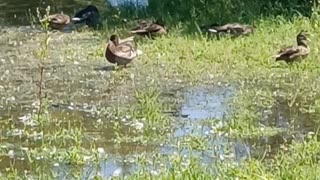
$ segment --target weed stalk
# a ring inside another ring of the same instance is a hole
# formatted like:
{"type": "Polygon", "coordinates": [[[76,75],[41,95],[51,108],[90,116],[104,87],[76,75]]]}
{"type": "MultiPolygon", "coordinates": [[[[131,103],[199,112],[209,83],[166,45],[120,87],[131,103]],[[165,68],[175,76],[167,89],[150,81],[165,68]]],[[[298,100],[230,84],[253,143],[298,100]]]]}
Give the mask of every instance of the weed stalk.
{"type": "Polygon", "coordinates": [[[48,30],[49,28],[49,23],[50,23],[48,18],[50,10],[50,6],[49,5],[46,9],[46,14],[45,21],[41,21],[40,11],[38,7],[37,10],[37,16],[40,21],[42,27],[45,33],[45,36],[43,41],[41,44],[41,50],[39,56],[40,63],[39,64],[39,71],[40,75],[39,88],[38,94],[39,102],[39,108],[37,114],[37,118],[39,122],[43,109],[43,103],[45,100],[43,99],[47,97],[45,96],[43,96],[43,88],[45,87],[45,83],[44,76],[45,67],[44,63],[46,58],[47,58],[48,52],[49,43],[50,39],[50,35],[48,30]]]}

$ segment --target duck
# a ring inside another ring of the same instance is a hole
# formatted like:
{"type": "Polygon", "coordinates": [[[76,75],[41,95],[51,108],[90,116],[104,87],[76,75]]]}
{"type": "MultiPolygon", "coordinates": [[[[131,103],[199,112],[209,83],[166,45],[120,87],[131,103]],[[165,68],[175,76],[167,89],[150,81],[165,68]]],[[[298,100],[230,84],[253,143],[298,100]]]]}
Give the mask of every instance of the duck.
{"type": "Polygon", "coordinates": [[[218,25],[217,23],[213,23],[213,24],[208,25],[200,27],[200,28],[203,32],[207,32],[217,34],[215,35],[226,34],[224,33],[230,34],[234,36],[248,35],[254,32],[255,27],[250,25],[243,24],[237,23],[229,23],[222,25],[218,25]]]}
{"type": "Polygon", "coordinates": [[[55,13],[57,14],[53,14],[46,17],[40,20],[40,22],[49,21],[49,24],[52,29],[56,29],[61,31],[69,24],[70,24],[71,20],[70,22],[70,17],[68,15],[61,13],[55,13]]]}
{"type": "Polygon", "coordinates": [[[142,50],[136,49],[133,45],[133,37],[130,37],[122,40],[116,35],[114,34],[110,36],[108,44],[105,52],[105,56],[108,62],[113,63],[111,64],[116,64],[119,66],[124,66],[126,69],[127,64],[129,63],[138,56],[142,54],[142,50]]]}
{"type": "Polygon", "coordinates": [[[308,38],[309,34],[305,31],[301,30],[296,37],[297,45],[293,46],[288,46],[284,48],[281,49],[277,54],[273,56],[277,62],[282,60],[288,63],[294,62],[295,61],[299,61],[307,57],[310,53],[310,49],[308,45],[308,38]]]}
{"type": "Polygon", "coordinates": [[[98,10],[96,6],[92,5],[88,5],[86,8],[82,9],[76,13],[74,17],[71,19],[73,20],[75,24],[81,23],[85,23],[88,27],[95,28],[96,28],[99,23],[99,19],[100,15],[98,10]]]}
{"type": "Polygon", "coordinates": [[[145,20],[141,20],[139,23],[138,27],[131,29],[130,33],[133,34],[139,35],[141,36],[154,37],[158,35],[168,34],[167,33],[167,29],[162,21],[158,20],[150,22],[149,22],[145,20]]]}

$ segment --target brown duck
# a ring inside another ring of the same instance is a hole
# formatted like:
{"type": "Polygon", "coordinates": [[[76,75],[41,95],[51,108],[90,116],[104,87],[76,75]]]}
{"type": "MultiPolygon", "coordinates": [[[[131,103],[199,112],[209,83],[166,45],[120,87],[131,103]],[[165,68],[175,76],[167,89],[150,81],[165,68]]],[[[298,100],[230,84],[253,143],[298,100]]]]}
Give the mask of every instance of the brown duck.
{"type": "Polygon", "coordinates": [[[200,29],[204,32],[208,32],[213,33],[218,35],[226,33],[229,34],[236,36],[244,35],[248,35],[254,32],[255,27],[250,25],[246,25],[237,23],[230,23],[223,25],[219,25],[214,23],[214,24],[209,25],[200,27],[200,29]]]}
{"type": "Polygon", "coordinates": [[[124,67],[133,60],[133,59],[142,54],[142,51],[139,50],[133,47],[133,37],[131,37],[121,40],[120,39],[117,35],[111,35],[110,39],[105,52],[105,55],[106,59],[111,63],[119,65],[117,66],[123,65],[124,67]]]}
{"type": "Polygon", "coordinates": [[[141,22],[140,20],[138,27],[134,28],[129,32],[132,34],[136,34],[142,36],[149,36],[154,37],[158,35],[160,35],[167,34],[167,30],[163,22],[159,21],[159,20],[151,22],[147,22],[146,20],[142,20],[141,22]]]}
{"type": "Polygon", "coordinates": [[[63,30],[65,26],[67,26],[70,22],[70,18],[69,16],[62,13],[61,14],[57,13],[58,14],[54,14],[50,15],[47,17],[41,20],[40,21],[40,22],[49,21],[50,25],[51,28],[53,29],[57,29],[61,31],[63,30]]]}
{"type": "Polygon", "coordinates": [[[273,57],[276,58],[276,61],[284,60],[285,61],[288,63],[292,63],[290,62],[301,60],[305,58],[309,55],[310,51],[308,44],[308,39],[306,38],[310,35],[307,32],[303,31],[301,31],[297,36],[296,38],[297,44],[296,46],[289,46],[282,49],[273,57]]]}

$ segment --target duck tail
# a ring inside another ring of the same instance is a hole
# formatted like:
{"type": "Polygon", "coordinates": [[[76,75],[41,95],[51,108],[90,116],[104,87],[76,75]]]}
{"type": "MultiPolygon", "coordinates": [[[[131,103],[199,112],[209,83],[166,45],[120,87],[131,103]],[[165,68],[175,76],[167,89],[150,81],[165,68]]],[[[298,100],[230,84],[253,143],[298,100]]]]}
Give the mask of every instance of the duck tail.
{"type": "Polygon", "coordinates": [[[282,55],[280,54],[276,54],[271,56],[273,57],[271,58],[278,58],[282,55]]]}
{"type": "Polygon", "coordinates": [[[279,54],[275,54],[277,55],[274,55],[271,57],[275,59],[275,61],[279,61],[283,59],[282,58],[281,56],[283,55],[279,54]]]}

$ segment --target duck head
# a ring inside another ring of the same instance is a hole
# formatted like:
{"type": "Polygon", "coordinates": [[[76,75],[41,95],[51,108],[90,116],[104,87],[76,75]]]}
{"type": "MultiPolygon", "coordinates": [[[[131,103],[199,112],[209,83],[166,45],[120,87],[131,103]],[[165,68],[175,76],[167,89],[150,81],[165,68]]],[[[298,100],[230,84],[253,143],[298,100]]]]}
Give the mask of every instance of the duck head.
{"type": "Polygon", "coordinates": [[[249,26],[249,25],[245,27],[244,30],[243,34],[246,35],[254,32],[254,31],[256,27],[254,26],[249,26]]]}
{"type": "Polygon", "coordinates": [[[89,5],[85,8],[87,12],[92,11],[94,12],[98,12],[98,10],[96,6],[93,5],[89,5]]]}
{"type": "Polygon", "coordinates": [[[156,24],[157,24],[163,27],[165,27],[165,25],[164,21],[158,19],[152,22],[156,24]]]}
{"type": "Polygon", "coordinates": [[[296,40],[297,38],[297,43],[300,47],[300,45],[303,46],[307,46],[309,39],[308,41],[309,34],[305,31],[299,31],[301,32],[297,35],[296,40]]]}
{"type": "Polygon", "coordinates": [[[112,36],[111,34],[109,41],[113,42],[116,46],[117,45],[119,44],[119,37],[117,35],[113,34],[112,36]]]}
{"type": "Polygon", "coordinates": [[[170,28],[166,26],[166,23],[162,20],[156,19],[158,20],[153,21],[153,23],[158,25],[162,27],[163,27],[163,28],[166,32],[167,34],[170,30],[170,28]]]}

